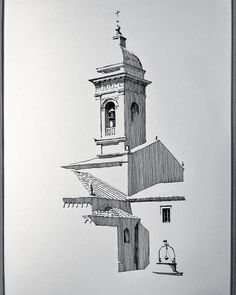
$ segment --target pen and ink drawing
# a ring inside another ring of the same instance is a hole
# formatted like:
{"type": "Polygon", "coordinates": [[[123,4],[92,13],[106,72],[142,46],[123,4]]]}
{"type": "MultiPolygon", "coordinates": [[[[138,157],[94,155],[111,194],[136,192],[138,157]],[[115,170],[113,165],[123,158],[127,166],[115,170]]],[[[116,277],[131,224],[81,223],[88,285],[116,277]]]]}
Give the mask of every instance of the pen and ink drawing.
{"type": "MultiPolygon", "coordinates": [[[[85,223],[92,222],[98,226],[106,226],[117,227],[118,255],[118,272],[144,269],[150,264],[149,251],[149,231],[141,222],[141,218],[133,215],[132,210],[132,203],[139,202],[169,202],[186,200],[184,196],[164,196],[137,198],[133,195],[159,183],[184,182],[184,164],[179,162],[157,137],[154,142],[146,143],[146,88],[151,82],[145,78],[145,72],[139,58],[126,48],[126,38],[122,35],[118,17],[120,11],[116,11],[117,21],[116,33],[113,37],[113,42],[117,42],[117,48],[120,52],[121,59],[116,63],[97,68],[98,77],[89,80],[95,87],[95,99],[99,102],[100,124],[100,136],[94,139],[95,143],[100,149],[100,153],[94,158],[76,163],[63,166],[62,167],[73,171],[88,193],[86,196],[73,198],[67,197],[63,199],[64,207],[72,207],[85,204],[91,206],[91,214],[84,215],[85,223]],[[113,168],[125,168],[120,173],[125,173],[126,183],[126,188],[124,192],[92,174],[87,170],[108,169],[110,174],[118,172],[113,168]]],[[[176,263],[172,261],[170,265],[175,275],[182,275],[176,269],[176,263]]],[[[170,247],[166,242],[165,247],[170,247]]]]}

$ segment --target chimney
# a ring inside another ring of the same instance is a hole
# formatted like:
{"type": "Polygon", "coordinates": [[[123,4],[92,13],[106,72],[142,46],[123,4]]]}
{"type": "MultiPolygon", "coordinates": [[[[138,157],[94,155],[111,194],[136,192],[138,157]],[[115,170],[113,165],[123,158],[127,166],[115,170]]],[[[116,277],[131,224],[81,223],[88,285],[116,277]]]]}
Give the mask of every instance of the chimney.
{"type": "Polygon", "coordinates": [[[121,35],[119,36],[120,40],[120,46],[124,47],[125,49],[126,47],[126,38],[121,35]]]}
{"type": "Polygon", "coordinates": [[[115,40],[119,39],[120,40],[120,44],[119,45],[125,48],[126,48],[126,39],[123,35],[119,34],[118,34],[114,36],[113,35],[113,40],[115,40]]]}

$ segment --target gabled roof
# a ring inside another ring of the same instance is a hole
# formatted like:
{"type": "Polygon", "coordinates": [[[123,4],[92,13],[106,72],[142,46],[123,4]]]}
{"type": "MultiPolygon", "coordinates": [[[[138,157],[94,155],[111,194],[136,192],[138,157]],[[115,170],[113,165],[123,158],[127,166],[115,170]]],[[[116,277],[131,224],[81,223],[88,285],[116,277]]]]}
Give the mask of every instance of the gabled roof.
{"type": "Polygon", "coordinates": [[[74,172],[87,191],[93,196],[98,198],[102,198],[114,200],[126,201],[126,197],[127,197],[125,194],[114,187],[105,182],[98,178],[87,172],[74,171],[74,172]]]}

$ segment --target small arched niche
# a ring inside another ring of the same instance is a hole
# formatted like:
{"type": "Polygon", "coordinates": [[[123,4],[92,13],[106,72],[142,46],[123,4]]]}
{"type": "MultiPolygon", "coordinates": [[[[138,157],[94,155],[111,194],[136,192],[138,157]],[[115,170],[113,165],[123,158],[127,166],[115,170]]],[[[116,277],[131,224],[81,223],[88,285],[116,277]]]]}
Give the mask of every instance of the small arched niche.
{"type": "Polygon", "coordinates": [[[124,243],[130,243],[130,232],[128,228],[125,228],[124,231],[124,243]]]}
{"type": "Polygon", "coordinates": [[[130,110],[131,112],[131,120],[132,122],[136,119],[139,114],[139,106],[136,102],[132,102],[130,110]]]}

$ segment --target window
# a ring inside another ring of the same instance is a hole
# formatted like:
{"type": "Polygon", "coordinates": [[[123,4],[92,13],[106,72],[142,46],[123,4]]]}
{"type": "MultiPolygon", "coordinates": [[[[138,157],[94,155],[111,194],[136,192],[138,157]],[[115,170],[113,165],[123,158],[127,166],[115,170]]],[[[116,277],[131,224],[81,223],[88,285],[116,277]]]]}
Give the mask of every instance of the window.
{"type": "Polygon", "coordinates": [[[162,220],[163,223],[170,223],[171,221],[171,214],[170,216],[171,210],[171,206],[161,206],[161,210],[162,220]]]}
{"type": "Polygon", "coordinates": [[[137,103],[135,102],[134,101],[131,105],[131,121],[133,122],[138,115],[139,113],[139,107],[137,103]]]}
{"type": "Polygon", "coordinates": [[[125,228],[124,233],[124,243],[130,243],[130,232],[128,228],[125,228]]]}

